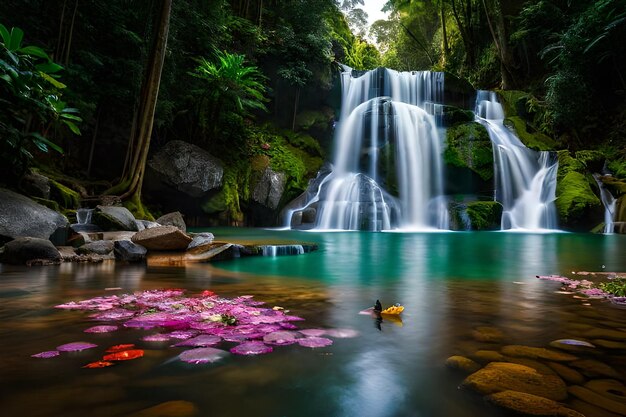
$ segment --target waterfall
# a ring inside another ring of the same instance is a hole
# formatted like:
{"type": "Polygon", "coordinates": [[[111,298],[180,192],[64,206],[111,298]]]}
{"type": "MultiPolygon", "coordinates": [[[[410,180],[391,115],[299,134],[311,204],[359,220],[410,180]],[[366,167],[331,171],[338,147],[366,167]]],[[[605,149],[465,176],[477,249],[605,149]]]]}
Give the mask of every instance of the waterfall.
{"type": "Polygon", "coordinates": [[[260,247],[262,256],[274,257],[279,256],[305,254],[305,248],[301,245],[264,245],[260,247]]]}
{"type": "Polygon", "coordinates": [[[604,220],[605,224],[603,232],[605,234],[612,234],[614,231],[614,215],[617,201],[610,192],[604,185],[600,179],[602,177],[598,174],[594,174],[594,178],[598,185],[600,192],[601,200],[605,208],[605,213],[604,220]]]}
{"type": "Polygon", "coordinates": [[[475,113],[477,121],[486,127],[492,142],[495,168],[495,199],[501,203],[503,207],[501,230],[544,230],[557,229],[556,210],[554,205],[556,186],[556,178],[558,163],[550,152],[539,152],[526,148],[520,140],[508,129],[503,124],[504,115],[502,107],[498,101],[495,92],[479,91],[477,96],[475,113]]]}
{"type": "Polygon", "coordinates": [[[447,202],[443,195],[442,136],[434,115],[438,111],[443,100],[443,73],[431,72],[401,72],[380,68],[359,75],[349,69],[342,72],[342,110],[335,137],[335,146],[332,172],[320,182],[316,192],[299,210],[315,205],[316,209],[315,230],[373,230],[406,229],[415,230],[448,228],[447,202]]]}
{"type": "Polygon", "coordinates": [[[91,224],[92,218],[92,214],[94,210],[92,209],[91,209],[80,208],[76,210],[76,214],[77,224],[91,224]]]}

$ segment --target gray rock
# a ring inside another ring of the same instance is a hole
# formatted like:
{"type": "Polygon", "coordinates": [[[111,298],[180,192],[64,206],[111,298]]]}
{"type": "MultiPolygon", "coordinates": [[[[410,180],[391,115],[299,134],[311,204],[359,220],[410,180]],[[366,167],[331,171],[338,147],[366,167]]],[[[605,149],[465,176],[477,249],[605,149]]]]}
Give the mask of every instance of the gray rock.
{"type": "Polygon", "coordinates": [[[184,233],[174,226],[160,226],[137,232],[131,239],[135,243],[139,244],[150,250],[158,250],[162,251],[175,250],[185,250],[192,240],[189,236],[184,233]]]}
{"type": "Polygon", "coordinates": [[[162,216],[157,219],[156,222],[157,223],[164,226],[174,226],[183,232],[186,232],[186,225],[181,212],[177,211],[175,212],[169,213],[162,216]]]}
{"type": "Polygon", "coordinates": [[[145,220],[136,220],[137,230],[140,231],[142,230],[160,226],[162,225],[156,222],[145,220]]]}
{"type": "Polygon", "coordinates": [[[194,235],[192,240],[189,244],[186,250],[190,250],[202,245],[208,244],[213,242],[214,238],[214,234],[207,232],[202,232],[204,233],[199,233],[194,235]]]}
{"type": "Polygon", "coordinates": [[[160,181],[192,197],[201,197],[211,190],[216,189],[222,186],[223,170],[222,162],[204,150],[194,145],[181,141],[170,141],[147,163],[160,181]]]}
{"type": "Polygon", "coordinates": [[[45,239],[30,237],[20,237],[10,242],[4,246],[0,255],[0,262],[11,264],[26,264],[35,260],[39,260],[52,261],[53,264],[61,261],[61,255],[59,251],[49,240],[45,239]]]}
{"type": "Polygon", "coordinates": [[[114,242],[109,240],[101,240],[97,241],[94,241],[86,244],[78,248],[77,251],[78,254],[90,254],[107,255],[111,253],[114,249],[114,242]]]}
{"type": "Polygon", "coordinates": [[[268,168],[266,168],[257,184],[255,186],[252,193],[252,200],[271,209],[276,209],[280,201],[285,189],[286,179],[286,175],[281,172],[276,172],[268,168]]]}
{"type": "Polygon", "coordinates": [[[124,207],[112,206],[97,206],[93,214],[93,222],[106,231],[126,230],[131,231],[137,231],[137,225],[135,221],[135,218],[131,212],[124,207]]]}
{"type": "Polygon", "coordinates": [[[60,229],[65,230],[69,224],[68,220],[63,215],[40,204],[24,196],[8,190],[0,188],[0,241],[2,237],[12,239],[19,237],[32,237],[48,239],[60,229]]]}
{"type": "Polygon", "coordinates": [[[28,195],[45,199],[50,199],[50,190],[51,192],[50,182],[49,178],[40,174],[36,172],[29,172],[21,179],[20,184],[20,189],[28,195]]]}
{"type": "Polygon", "coordinates": [[[116,260],[122,261],[133,262],[139,262],[144,260],[146,256],[147,250],[146,248],[140,245],[136,244],[131,241],[127,240],[119,240],[114,242],[114,253],[116,260]]]}

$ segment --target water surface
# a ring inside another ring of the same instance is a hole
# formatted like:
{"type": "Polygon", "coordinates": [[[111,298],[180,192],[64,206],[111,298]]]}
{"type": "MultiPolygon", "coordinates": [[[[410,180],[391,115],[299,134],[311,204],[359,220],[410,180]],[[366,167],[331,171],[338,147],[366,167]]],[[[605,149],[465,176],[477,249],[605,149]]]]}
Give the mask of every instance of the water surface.
{"type": "MultiPolygon", "coordinates": [[[[464,376],[444,368],[445,358],[455,354],[469,355],[479,349],[497,350],[506,343],[544,346],[553,339],[575,336],[576,325],[626,328],[623,311],[598,300],[588,306],[569,295],[557,294],[558,284],[535,279],[538,274],[569,274],[573,271],[626,271],[626,237],[613,235],[486,233],[315,233],[238,229],[212,229],[218,239],[257,241],[272,239],[294,239],[318,243],[319,250],[310,254],[272,258],[245,258],[218,263],[167,267],[152,261],[145,265],[123,265],[112,263],[93,265],[66,264],[56,267],[0,267],[0,373],[3,382],[0,397],[4,415],[45,416],[125,416],[167,400],[192,401],[204,416],[362,416],[487,417],[500,415],[475,396],[457,388],[464,376]],[[349,328],[359,331],[358,338],[334,339],[334,345],[314,350],[297,346],[277,347],[272,354],[256,357],[232,357],[212,365],[189,365],[173,359],[182,349],[142,342],[140,337],[155,332],[130,329],[99,335],[82,333],[93,324],[85,312],[54,310],[55,304],[108,294],[169,287],[184,288],[192,292],[210,289],[224,296],[251,294],[270,305],[279,305],[306,319],[299,327],[349,328]],[[146,357],[104,369],[81,369],[83,364],[98,359],[102,352],[86,351],[44,360],[29,356],[76,340],[91,341],[103,347],[120,343],[135,343],[146,350],[146,357]],[[398,302],[406,306],[401,323],[379,322],[358,312],[372,305],[378,298],[385,306],[398,302]],[[506,335],[500,343],[477,342],[471,334],[479,326],[495,327],[506,335]]],[[[619,371],[626,372],[623,359],[605,359],[619,371]]]]}

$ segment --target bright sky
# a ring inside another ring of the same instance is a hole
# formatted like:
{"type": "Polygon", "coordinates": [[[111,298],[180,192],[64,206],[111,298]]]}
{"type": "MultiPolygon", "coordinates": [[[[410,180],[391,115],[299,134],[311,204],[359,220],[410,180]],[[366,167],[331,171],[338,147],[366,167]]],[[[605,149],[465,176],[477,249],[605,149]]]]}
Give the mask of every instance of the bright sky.
{"type": "Polygon", "coordinates": [[[364,6],[361,6],[368,15],[368,24],[370,25],[377,20],[383,19],[387,19],[387,13],[382,12],[381,10],[386,2],[386,0],[364,0],[364,6]]]}

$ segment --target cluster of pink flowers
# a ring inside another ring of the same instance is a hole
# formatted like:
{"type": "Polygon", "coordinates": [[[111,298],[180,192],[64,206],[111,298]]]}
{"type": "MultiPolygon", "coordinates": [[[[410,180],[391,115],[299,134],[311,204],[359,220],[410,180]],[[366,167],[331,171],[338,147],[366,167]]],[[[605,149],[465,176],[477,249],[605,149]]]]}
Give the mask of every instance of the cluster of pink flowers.
{"type": "MultiPolygon", "coordinates": [[[[340,337],[354,337],[358,333],[349,329],[304,329],[300,331],[295,323],[305,319],[290,314],[281,307],[265,308],[263,302],[255,301],[250,294],[231,299],[219,297],[210,290],[190,297],[181,289],[138,291],[133,294],[113,295],[62,304],[55,307],[61,309],[94,311],[90,318],[107,324],[93,326],[85,330],[86,333],[104,333],[117,331],[121,327],[157,331],[142,338],[143,342],[170,342],[172,347],[192,348],[178,355],[181,360],[193,363],[215,362],[231,353],[241,355],[254,355],[272,352],[274,346],[297,344],[304,347],[317,348],[331,345],[333,340],[321,336],[340,337]],[[236,344],[228,350],[214,348],[228,343],[236,344]]],[[[74,342],[73,346],[92,348],[97,345],[84,342],[74,342]]],[[[50,351],[34,355],[41,358],[58,356],[50,351]]]]}

